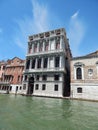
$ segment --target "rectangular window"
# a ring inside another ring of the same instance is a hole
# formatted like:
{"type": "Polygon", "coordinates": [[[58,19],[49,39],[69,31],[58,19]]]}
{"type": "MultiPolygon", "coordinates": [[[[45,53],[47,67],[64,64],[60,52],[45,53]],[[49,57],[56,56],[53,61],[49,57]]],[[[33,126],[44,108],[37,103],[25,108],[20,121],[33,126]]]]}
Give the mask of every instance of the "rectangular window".
{"type": "Polygon", "coordinates": [[[38,59],[38,61],[37,68],[41,68],[41,59],[42,58],[38,59]]]}
{"type": "Polygon", "coordinates": [[[26,88],[26,84],[23,85],[23,90],[27,89],[26,88]]]}
{"type": "Polygon", "coordinates": [[[27,81],[27,75],[25,75],[25,81],[27,81]]]}
{"type": "Polygon", "coordinates": [[[32,62],[32,67],[30,68],[34,69],[35,67],[35,61],[37,60],[33,59],[32,62]]]}
{"type": "Polygon", "coordinates": [[[36,80],[39,81],[40,76],[38,75],[36,75],[36,80]]]}
{"type": "Polygon", "coordinates": [[[44,58],[44,63],[43,68],[47,68],[48,62],[48,58],[44,58]]]}
{"type": "Polygon", "coordinates": [[[44,83],[42,86],[42,90],[45,90],[46,89],[46,85],[44,83]]]}
{"type": "Polygon", "coordinates": [[[77,88],[77,93],[82,93],[82,88],[77,88]]]}
{"type": "Polygon", "coordinates": [[[16,86],[16,91],[18,91],[18,86],[16,86]]]}
{"type": "Polygon", "coordinates": [[[28,51],[29,55],[32,51],[32,46],[30,46],[28,51]]]}
{"type": "Polygon", "coordinates": [[[20,87],[20,91],[22,89],[21,85],[20,87]]]}
{"type": "Polygon", "coordinates": [[[34,44],[34,52],[37,52],[37,44],[34,44]]]}
{"type": "Polygon", "coordinates": [[[56,49],[60,49],[60,41],[57,41],[56,45],[56,49]]]}
{"type": "Polygon", "coordinates": [[[46,43],[45,46],[45,51],[48,51],[49,45],[49,43],[46,43]]]}
{"type": "Polygon", "coordinates": [[[40,89],[39,88],[39,84],[36,84],[35,89],[36,90],[40,89]]]}
{"type": "Polygon", "coordinates": [[[40,53],[43,49],[43,44],[41,43],[39,47],[39,51],[40,53]]]}
{"type": "Polygon", "coordinates": [[[60,57],[55,57],[55,67],[59,67],[59,63],[60,57]]]}
{"type": "Polygon", "coordinates": [[[55,85],[54,87],[54,91],[58,91],[58,85],[55,85]]]}
{"type": "Polygon", "coordinates": [[[54,75],[54,79],[55,81],[59,81],[59,75],[54,75]]]}
{"type": "Polygon", "coordinates": [[[27,60],[26,63],[26,69],[29,69],[30,64],[30,60],[27,60]]]}
{"type": "Polygon", "coordinates": [[[10,92],[12,90],[12,86],[10,86],[10,92]]]}
{"type": "Polygon", "coordinates": [[[20,77],[19,75],[17,81],[19,82],[20,81],[20,77]]]}
{"type": "Polygon", "coordinates": [[[43,75],[42,78],[43,81],[46,81],[47,79],[47,75],[43,75]]]}

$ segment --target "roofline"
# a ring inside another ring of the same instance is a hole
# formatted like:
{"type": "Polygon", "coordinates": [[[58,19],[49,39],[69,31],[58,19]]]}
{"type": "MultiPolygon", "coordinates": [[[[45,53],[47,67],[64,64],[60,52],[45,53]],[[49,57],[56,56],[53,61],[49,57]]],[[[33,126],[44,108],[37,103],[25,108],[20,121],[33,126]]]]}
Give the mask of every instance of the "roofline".
{"type": "Polygon", "coordinates": [[[75,60],[84,59],[97,58],[98,56],[98,55],[94,56],[82,56],[78,57],[74,57],[70,60],[75,60]]]}

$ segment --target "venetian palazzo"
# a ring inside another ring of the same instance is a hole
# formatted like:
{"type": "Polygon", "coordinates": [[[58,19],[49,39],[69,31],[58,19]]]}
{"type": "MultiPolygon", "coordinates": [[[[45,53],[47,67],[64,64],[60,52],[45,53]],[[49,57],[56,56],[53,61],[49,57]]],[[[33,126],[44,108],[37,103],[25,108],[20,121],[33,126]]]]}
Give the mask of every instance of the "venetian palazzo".
{"type": "Polygon", "coordinates": [[[61,29],[58,29],[30,36],[29,35],[28,47],[28,51],[27,51],[25,67],[23,74],[23,88],[22,93],[28,95],[43,96],[56,97],[60,97],[69,96],[70,94],[70,60],[72,56],[71,53],[69,44],[69,40],[67,39],[65,29],[63,28],[59,28],[61,29]]]}

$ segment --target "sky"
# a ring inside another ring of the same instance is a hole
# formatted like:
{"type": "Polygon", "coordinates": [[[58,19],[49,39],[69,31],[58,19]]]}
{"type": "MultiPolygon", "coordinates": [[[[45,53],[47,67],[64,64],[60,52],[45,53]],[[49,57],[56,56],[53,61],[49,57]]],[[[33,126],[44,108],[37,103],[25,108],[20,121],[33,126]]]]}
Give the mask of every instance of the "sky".
{"type": "Polygon", "coordinates": [[[65,28],[67,36],[68,39],[69,37],[69,42],[71,50],[73,57],[75,57],[85,55],[94,52],[94,51],[98,50],[98,0],[0,0],[0,60],[4,60],[11,59],[15,57],[18,57],[24,60],[27,53],[28,36],[39,33],[56,29],[61,28],[65,28]]]}

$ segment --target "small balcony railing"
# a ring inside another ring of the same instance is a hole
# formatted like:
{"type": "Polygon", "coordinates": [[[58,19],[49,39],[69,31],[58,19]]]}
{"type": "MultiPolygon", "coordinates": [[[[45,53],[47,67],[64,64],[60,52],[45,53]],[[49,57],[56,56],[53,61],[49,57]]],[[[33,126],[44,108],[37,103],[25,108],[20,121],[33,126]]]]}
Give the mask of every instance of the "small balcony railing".
{"type": "Polygon", "coordinates": [[[24,71],[22,72],[27,73],[34,73],[47,72],[64,72],[65,73],[66,72],[65,68],[61,67],[62,68],[58,67],[54,67],[56,68],[39,68],[31,69],[27,69],[24,71]]]}
{"type": "Polygon", "coordinates": [[[41,55],[39,56],[44,55],[52,54],[61,53],[65,53],[65,49],[58,49],[54,50],[51,50],[38,52],[33,53],[29,53],[25,56],[28,56],[26,57],[33,56],[41,55]]]}

